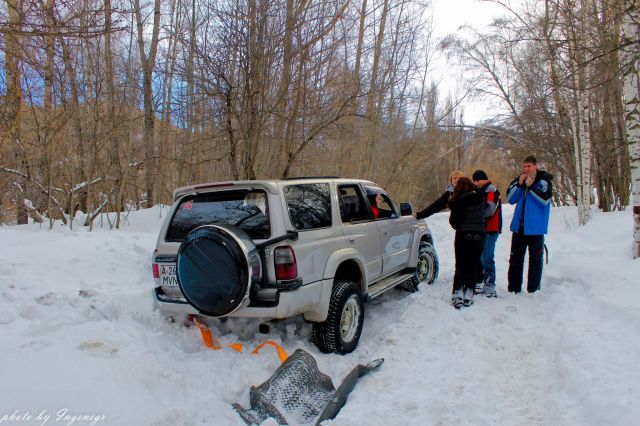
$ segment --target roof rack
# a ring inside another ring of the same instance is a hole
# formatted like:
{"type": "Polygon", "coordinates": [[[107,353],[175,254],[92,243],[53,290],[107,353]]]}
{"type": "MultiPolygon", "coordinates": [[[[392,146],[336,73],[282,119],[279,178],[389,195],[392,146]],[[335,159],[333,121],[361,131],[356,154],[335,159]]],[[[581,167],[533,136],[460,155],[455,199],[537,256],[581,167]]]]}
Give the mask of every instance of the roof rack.
{"type": "Polygon", "coordinates": [[[295,177],[284,177],[280,179],[283,180],[293,180],[312,179],[337,179],[341,177],[339,176],[297,176],[295,177]]]}

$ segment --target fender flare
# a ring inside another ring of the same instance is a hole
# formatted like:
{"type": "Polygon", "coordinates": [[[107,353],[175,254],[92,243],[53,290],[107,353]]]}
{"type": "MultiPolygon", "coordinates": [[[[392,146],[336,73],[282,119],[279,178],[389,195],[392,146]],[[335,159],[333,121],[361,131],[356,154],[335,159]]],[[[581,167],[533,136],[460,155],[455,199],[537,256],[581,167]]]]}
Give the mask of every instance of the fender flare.
{"type": "Polygon", "coordinates": [[[415,266],[418,260],[420,242],[426,237],[427,242],[433,245],[433,238],[430,234],[429,230],[426,224],[419,224],[414,231],[413,243],[410,258],[409,265],[415,266]]]}
{"type": "Polygon", "coordinates": [[[322,290],[319,301],[313,310],[308,311],[304,313],[304,318],[309,321],[316,322],[321,322],[326,320],[328,312],[334,281],[336,271],[343,262],[348,261],[354,261],[360,270],[360,274],[362,278],[361,287],[363,294],[366,294],[368,284],[366,279],[365,264],[364,258],[355,249],[349,248],[343,248],[332,253],[326,263],[323,278],[322,290]]]}

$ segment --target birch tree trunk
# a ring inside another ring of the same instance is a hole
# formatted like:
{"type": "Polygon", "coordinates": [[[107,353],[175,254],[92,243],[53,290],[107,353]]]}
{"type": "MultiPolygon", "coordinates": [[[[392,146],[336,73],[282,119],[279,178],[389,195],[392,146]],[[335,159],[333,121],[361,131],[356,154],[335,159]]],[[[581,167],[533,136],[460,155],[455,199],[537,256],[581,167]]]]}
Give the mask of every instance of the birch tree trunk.
{"type": "Polygon", "coordinates": [[[625,0],[625,20],[624,29],[625,33],[624,42],[625,49],[624,54],[624,91],[626,103],[626,125],[631,171],[633,218],[634,227],[633,232],[633,254],[634,258],[640,257],[640,88],[639,84],[640,54],[638,47],[640,42],[640,10],[637,6],[637,0],[625,0]]]}
{"type": "Polygon", "coordinates": [[[586,90],[579,90],[577,94],[578,102],[577,101],[578,109],[579,139],[580,141],[576,155],[579,159],[579,163],[580,167],[578,176],[579,182],[578,216],[580,225],[586,224],[591,218],[591,144],[589,122],[589,113],[588,92],[586,90]]]}
{"type": "Polygon", "coordinates": [[[591,141],[589,117],[590,113],[589,106],[589,91],[587,87],[587,63],[582,52],[586,43],[585,20],[585,13],[587,9],[583,3],[580,9],[581,16],[579,18],[573,15],[573,10],[567,10],[563,12],[566,22],[571,71],[573,75],[574,86],[572,90],[575,95],[575,105],[576,109],[574,117],[575,126],[574,131],[574,151],[577,175],[577,200],[579,225],[584,225],[590,220],[591,216],[590,206],[591,202],[591,141]]]}

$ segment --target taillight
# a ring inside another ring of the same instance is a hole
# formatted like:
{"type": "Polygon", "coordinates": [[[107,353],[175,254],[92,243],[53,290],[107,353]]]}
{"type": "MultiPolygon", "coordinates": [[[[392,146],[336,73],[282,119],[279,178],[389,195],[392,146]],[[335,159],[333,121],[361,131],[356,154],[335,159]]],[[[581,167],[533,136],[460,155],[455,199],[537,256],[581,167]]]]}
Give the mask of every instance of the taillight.
{"type": "Polygon", "coordinates": [[[152,266],[153,273],[153,277],[156,279],[158,279],[160,278],[159,267],[157,263],[153,263],[152,266]]]}
{"type": "Polygon", "coordinates": [[[152,264],[153,278],[157,280],[159,280],[160,277],[159,268],[158,264],[155,261],[158,250],[154,250],[154,252],[152,258],[152,264]]]}
{"type": "Polygon", "coordinates": [[[276,279],[279,280],[289,280],[297,278],[297,265],[294,250],[289,246],[282,246],[280,247],[276,247],[274,251],[274,259],[276,279]]]}

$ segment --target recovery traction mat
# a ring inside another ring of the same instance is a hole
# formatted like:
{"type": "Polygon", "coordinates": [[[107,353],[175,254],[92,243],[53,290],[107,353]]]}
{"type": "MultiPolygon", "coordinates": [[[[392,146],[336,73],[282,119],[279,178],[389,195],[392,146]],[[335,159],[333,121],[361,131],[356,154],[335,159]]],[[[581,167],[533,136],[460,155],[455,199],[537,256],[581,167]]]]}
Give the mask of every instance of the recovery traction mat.
{"type": "Polygon", "coordinates": [[[245,409],[237,403],[233,404],[234,409],[238,412],[248,425],[259,425],[267,419],[272,418],[282,425],[316,425],[325,420],[334,418],[345,403],[348,395],[354,387],[358,379],[365,374],[381,365],[385,359],[377,359],[366,365],[358,365],[347,375],[336,391],[330,377],[319,371],[315,360],[309,353],[299,348],[281,365],[267,381],[258,386],[252,386],[250,390],[250,399],[251,409],[245,409]]]}

